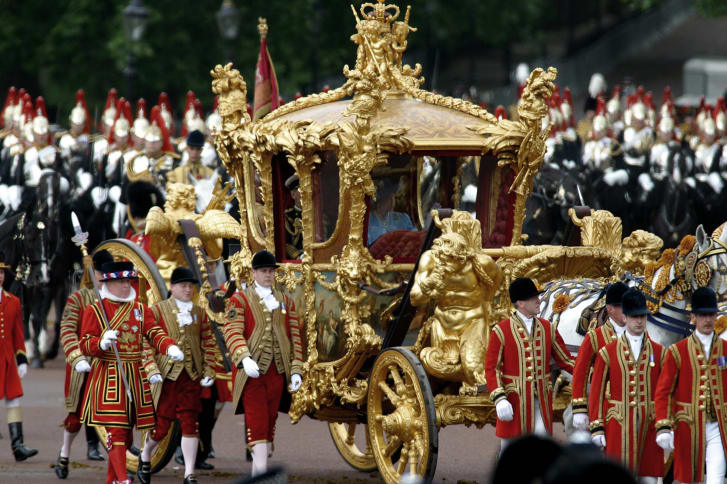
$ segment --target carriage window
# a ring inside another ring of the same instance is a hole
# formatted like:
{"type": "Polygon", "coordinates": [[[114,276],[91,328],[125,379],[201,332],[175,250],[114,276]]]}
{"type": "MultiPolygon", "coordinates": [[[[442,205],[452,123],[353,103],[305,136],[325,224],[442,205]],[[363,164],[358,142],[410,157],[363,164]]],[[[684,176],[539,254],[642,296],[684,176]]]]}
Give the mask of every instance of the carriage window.
{"type": "Polygon", "coordinates": [[[417,215],[416,178],[417,168],[415,156],[390,156],[388,165],[377,169],[372,173],[376,191],[376,200],[371,199],[367,217],[367,243],[372,254],[376,258],[382,258],[386,255],[403,258],[415,257],[421,244],[419,242],[421,225],[417,215]]]}
{"type": "Polygon", "coordinates": [[[323,242],[329,239],[334,232],[338,218],[339,198],[339,175],[337,157],[333,151],[327,151],[321,154],[321,163],[316,166],[312,173],[313,206],[314,212],[314,241],[323,242]]]}
{"type": "Polygon", "coordinates": [[[476,218],[476,207],[478,188],[478,180],[480,161],[480,157],[470,156],[462,158],[462,165],[458,168],[459,172],[458,181],[459,179],[458,193],[456,209],[469,212],[476,218]]]}
{"type": "Polygon", "coordinates": [[[418,157],[418,189],[417,212],[420,227],[427,227],[430,217],[431,210],[441,207],[439,200],[440,192],[441,170],[441,164],[437,158],[430,156],[418,157]]]}

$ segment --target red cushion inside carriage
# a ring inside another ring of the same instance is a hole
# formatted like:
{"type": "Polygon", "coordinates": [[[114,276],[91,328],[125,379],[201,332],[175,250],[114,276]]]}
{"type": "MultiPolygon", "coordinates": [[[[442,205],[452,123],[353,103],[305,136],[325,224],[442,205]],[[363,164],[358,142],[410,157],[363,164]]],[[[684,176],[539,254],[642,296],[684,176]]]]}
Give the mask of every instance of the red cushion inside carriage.
{"type": "Polygon", "coordinates": [[[375,259],[383,259],[387,254],[395,258],[394,262],[405,263],[411,263],[415,262],[426,236],[426,231],[395,230],[382,235],[368,248],[375,259]]]}

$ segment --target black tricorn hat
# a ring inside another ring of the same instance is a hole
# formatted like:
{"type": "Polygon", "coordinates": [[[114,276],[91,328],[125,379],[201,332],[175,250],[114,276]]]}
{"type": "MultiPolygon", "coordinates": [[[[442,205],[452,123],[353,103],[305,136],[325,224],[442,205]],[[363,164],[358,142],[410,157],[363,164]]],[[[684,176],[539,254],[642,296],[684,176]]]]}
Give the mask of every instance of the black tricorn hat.
{"type": "Polygon", "coordinates": [[[257,269],[261,268],[268,267],[278,268],[279,266],[276,261],[275,256],[270,252],[266,250],[261,250],[254,255],[252,261],[252,268],[257,269]]]}
{"type": "Polygon", "coordinates": [[[186,141],[187,146],[192,147],[203,147],[205,143],[205,136],[200,130],[194,130],[188,134],[186,141]]]}
{"type": "Polygon", "coordinates": [[[646,305],[646,299],[644,294],[640,290],[633,288],[629,288],[623,295],[621,303],[623,314],[627,316],[639,316],[651,314],[646,305]]]}
{"type": "Polygon", "coordinates": [[[118,262],[107,262],[102,265],[102,271],[103,273],[102,282],[121,279],[133,279],[137,278],[137,273],[132,263],[124,261],[118,262]]]}
{"type": "Polygon", "coordinates": [[[197,283],[199,282],[193,271],[186,267],[180,267],[175,268],[171,276],[170,283],[175,284],[184,282],[188,282],[197,283]]]}
{"type": "Polygon", "coordinates": [[[715,291],[712,288],[705,286],[696,289],[693,294],[691,300],[691,305],[692,307],[691,312],[697,314],[711,314],[719,312],[717,305],[717,299],[715,291]]]}
{"type": "Polygon", "coordinates": [[[520,300],[528,300],[542,293],[537,288],[532,279],[524,277],[518,277],[509,285],[509,294],[512,304],[520,300]]]}
{"type": "Polygon", "coordinates": [[[95,270],[101,272],[102,268],[105,263],[114,262],[113,257],[109,251],[105,249],[103,249],[95,252],[92,257],[93,262],[93,266],[95,270]]]}
{"type": "Polygon", "coordinates": [[[608,286],[606,293],[606,299],[605,304],[615,306],[620,306],[622,302],[623,295],[630,289],[625,283],[621,282],[616,282],[608,286]]]}

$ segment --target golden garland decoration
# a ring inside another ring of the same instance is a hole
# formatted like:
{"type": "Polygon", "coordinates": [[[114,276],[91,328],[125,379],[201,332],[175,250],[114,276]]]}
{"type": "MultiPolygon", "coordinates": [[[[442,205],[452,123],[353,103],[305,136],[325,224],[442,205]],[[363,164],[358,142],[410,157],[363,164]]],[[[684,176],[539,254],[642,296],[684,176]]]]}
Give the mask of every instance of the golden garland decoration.
{"type": "Polygon", "coordinates": [[[718,334],[720,334],[725,331],[726,328],[727,330],[727,316],[723,315],[717,319],[717,320],[714,327],[714,331],[718,334]]]}
{"type": "Polygon", "coordinates": [[[556,298],[553,304],[553,313],[558,314],[562,313],[566,309],[567,309],[570,303],[570,298],[568,294],[559,294],[556,298]]]}

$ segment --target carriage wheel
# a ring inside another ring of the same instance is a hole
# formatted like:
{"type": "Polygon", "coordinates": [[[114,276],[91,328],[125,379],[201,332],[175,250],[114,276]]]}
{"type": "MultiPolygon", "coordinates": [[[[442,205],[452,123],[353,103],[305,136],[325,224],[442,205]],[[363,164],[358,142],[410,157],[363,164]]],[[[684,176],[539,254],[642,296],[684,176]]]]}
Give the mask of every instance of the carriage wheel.
{"type": "MultiPolygon", "coordinates": [[[[149,306],[161,301],[167,297],[167,287],[155,264],[149,255],[139,246],[127,239],[113,239],[102,242],[93,252],[104,249],[108,250],[116,260],[127,260],[133,263],[138,272],[139,280],[139,300],[149,306]]],[[[156,473],[165,467],[173,456],[181,436],[181,430],[177,421],[157,447],[151,458],[151,473],[156,473]]],[[[145,440],[149,431],[134,431],[134,440],[137,447],[133,450],[127,450],[126,457],[126,469],[135,473],[138,466],[138,449],[145,440]]],[[[95,427],[102,442],[106,442],[106,432],[104,427],[95,427]]],[[[161,385],[154,385],[152,389],[154,401],[158,401],[161,385]]]]}
{"type": "Polygon", "coordinates": [[[334,443],[339,453],[348,464],[358,471],[369,472],[376,470],[377,466],[373,455],[371,452],[370,442],[365,427],[361,428],[362,424],[350,423],[342,423],[328,422],[329,430],[334,443]],[[356,441],[355,436],[357,428],[361,429],[365,435],[365,447],[363,451],[356,441]]]}
{"type": "Polygon", "coordinates": [[[390,484],[399,482],[401,475],[406,473],[421,475],[428,484],[435,474],[438,449],[438,434],[433,397],[427,376],[419,360],[410,350],[402,347],[388,348],[378,355],[370,375],[367,403],[368,431],[372,451],[378,468],[384,481],[390,484]]]}

